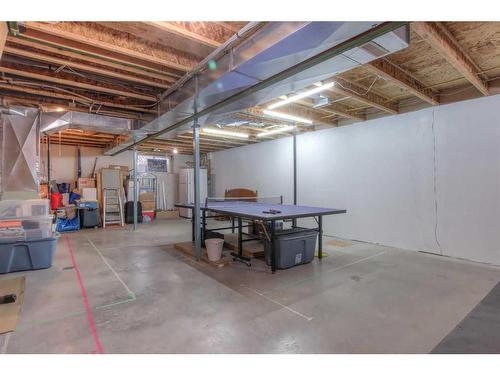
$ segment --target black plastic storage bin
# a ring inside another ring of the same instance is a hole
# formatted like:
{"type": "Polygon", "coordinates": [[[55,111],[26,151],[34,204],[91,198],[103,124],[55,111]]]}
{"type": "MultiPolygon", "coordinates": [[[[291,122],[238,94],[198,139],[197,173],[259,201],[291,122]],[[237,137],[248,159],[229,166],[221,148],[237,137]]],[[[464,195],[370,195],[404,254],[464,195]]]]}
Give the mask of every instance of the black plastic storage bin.
{"type": "Polygon", "coordinates": [[[57,234],[52,237],[38,240],[28,241],[6,242],[0,242],[0,274],[13,272],[48,268],[52,266],[53,257],[55,253],[59,235],[57,234]]]}
{"type": "MultiPolygon", "coordinates": [[[[284,269],[303,264],[309,263],[313,260],[315,251],[318,232],[313,230],[309,231],[285,233],[281,234],[278,233],[275,239],[275,248],[277,261],[275,266],[279,269],[284,269]]],[[[271,248],[270,244],[267,240],[265,243],[265,257],[267,265],[271,265],[271,248]]]]}
{"type": "Polygon", "coordinates": [[[93,228],[97,227],[101,225],[100,214],[100,212],[98,208],[94,209],[90,208],[86,208],[84,209],[80,209],[80,224],[81,228],[93,228]]]}

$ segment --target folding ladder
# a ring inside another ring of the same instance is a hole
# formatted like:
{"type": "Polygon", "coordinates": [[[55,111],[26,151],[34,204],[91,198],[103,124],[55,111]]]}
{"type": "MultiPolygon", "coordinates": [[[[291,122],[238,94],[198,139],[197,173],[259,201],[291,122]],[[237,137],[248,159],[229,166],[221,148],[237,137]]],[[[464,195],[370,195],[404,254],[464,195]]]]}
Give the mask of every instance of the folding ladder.
{"type": "Polygon", "coordinates": [[[119,224],[120,226],[124,226],[124,220],[123,207],[121,195],[119,189],[103,188],[103,228],[110,224],[119,224]]]}

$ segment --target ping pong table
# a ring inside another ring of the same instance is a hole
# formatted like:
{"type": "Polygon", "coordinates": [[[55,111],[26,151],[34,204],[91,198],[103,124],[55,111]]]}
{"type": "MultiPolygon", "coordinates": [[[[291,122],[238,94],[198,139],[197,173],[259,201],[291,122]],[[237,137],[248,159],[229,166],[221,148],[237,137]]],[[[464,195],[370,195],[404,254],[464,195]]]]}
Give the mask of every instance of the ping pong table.
{"type": "MultiPolygon", "coordinates": [[[[274,274],[276,270],[276,258],[275,243],[277,238],[282,234],[291,232],[296,233],[314,230],[318,232],[318,258],[322,260],[322,248],[323,216],[346,213],[346,209],[339,209],[283,204],[283,197],[261,198],[250,197],[252,198],[207,198],[204,203],[200,204],[201,214],[201,240],[203,241],[207,236],[223,230],[230,230],[235,231],[235,219],[237,220],[238,236],[238,253],[231,252],[233,259],[241,261],[251,266],[251,259],[243,255],[243,241],[266,240],[270,243],[271,269],[274,274]],[[230,217],[232,226],[207,229],[207,218],[230,217]],[[307,228],[296,226],[299,218],[314,218],[317,224],[316,228],[307,228]],[[242,232],[244,227],[253,227],[255,223],[261,225],[265,236],[242,232]],[[290,230],[281,232],[276,230],[276,222],[292,222],[290,230]],[[244,226],[243,222],[248,223],[244,226]]],[[[192,238],[194,242],[195,227],[194,220],[194,204],[177,203],[175,207],[191,209],[192,231],[192,238]]]]}

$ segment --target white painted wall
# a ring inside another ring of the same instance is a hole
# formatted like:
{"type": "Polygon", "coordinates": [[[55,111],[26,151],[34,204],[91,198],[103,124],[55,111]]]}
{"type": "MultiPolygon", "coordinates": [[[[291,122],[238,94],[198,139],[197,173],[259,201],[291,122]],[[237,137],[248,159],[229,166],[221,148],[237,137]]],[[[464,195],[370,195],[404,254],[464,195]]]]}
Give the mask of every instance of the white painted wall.
{"type": "Polygon", "coordinates": [[[285,202],[293,203],[293,159],[291,137],[270,142],[265,142],[214,153],[213,157],[212,172],[215,176],[215,192],[218,197],[223,197],[226,189],[245,188],[258,191],[260,197],[278,196],[283,195],[285,202]]]}
{"type": "Polygon", "coordinates": [[[187,167],[186,162],[192,162],[193,160],[193,156],[191,155],[175,154],[173,155],[172,156],[172,172],[175,173],[179,173],[179,169],[185,168],[187,167]]]}
{"type": "MultiPolygon", "coordinates": [[[[368,121],[343,127],[298,135],[298,203],[348,209],[348,214],[332,216],[325,220],[325,234],[371,242],[413,250],[432,252],[484,262],[500,264],[500,231],[497,224],[500,217],[500,122],[499,118],[500,96],[492,96],[368,121]],[[434,170],[436,166],[436,184],[434,184],[434,170]],[[434,139],[437,152],[434,159],[434,139]]],[[[226,188],[244,187],[259,190],[259,196],[284,194],[286,201],[291,202],[293,193],[292,164],[292,137],[213,153],[213,164],[216,182],[217,195],[222,195],[226,188]]]]}

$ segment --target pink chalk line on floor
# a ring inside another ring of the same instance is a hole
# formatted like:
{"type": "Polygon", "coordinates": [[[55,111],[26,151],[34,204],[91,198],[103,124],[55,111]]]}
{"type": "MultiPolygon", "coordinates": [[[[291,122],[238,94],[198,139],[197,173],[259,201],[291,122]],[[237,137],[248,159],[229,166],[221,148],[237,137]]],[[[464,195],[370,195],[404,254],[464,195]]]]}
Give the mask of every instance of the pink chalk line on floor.
{"type": "Polygon", "coordinates": [[[74,268],[84,301],[88,321],[90,330],[94,339],[96,347],[96,353],[100,354],[104,354],[103,348],[100,342],[95,324],[94,319],[92,308],[89,302],[85,286],[81,275],[78,267],[76,261],[72,247],[70,241],[68,237],[65,237],[66,241],[68,250],[70,254],[72,262],[74,268]]]}

